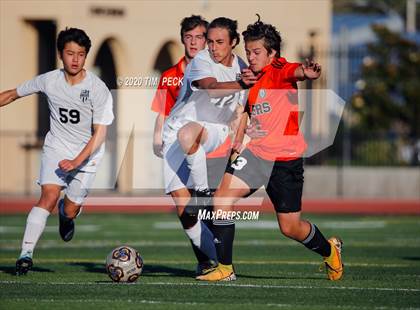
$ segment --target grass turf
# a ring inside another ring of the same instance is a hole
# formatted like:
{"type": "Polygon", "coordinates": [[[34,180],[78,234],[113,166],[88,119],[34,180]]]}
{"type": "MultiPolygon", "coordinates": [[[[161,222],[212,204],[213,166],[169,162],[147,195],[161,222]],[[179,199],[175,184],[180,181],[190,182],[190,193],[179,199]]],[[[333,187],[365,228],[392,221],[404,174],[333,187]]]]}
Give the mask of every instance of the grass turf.
{"type": "Polygon", "coordinates": [[[345,278],[337,282],[327,281],[325,273],[317,271],[321,261],[319,257],[296,242],[287,239],[280,234],[273,215],[261,215],[259,221],[239,223],[235,237],[234,260],[238,281],[212,284],[194,281],[195,260],[189,244],[173,214],[103,215],[84,214],[77,221],[75,239],[68,243],[61,242],[58,232],[56,216],[52,216],[35,252],[33,271],[26,276],[18,277],[14,276],[14,263],[19,252],[26,216],[18,215],[0,217],[0,309],[64,309],[109,308],[122,307],[126,309],[150,308],[155,309],[264,309],[269,308],[302,309],[378,309],[420,308],[420,219],[416,217],[306,216],[317,224],[326,236],[337,234],[344,239],[345,278]],[[141,278],[134,284],[113,284],[104,272],[104,258],[113,248],[125,243],[139,250],[146,264],[141,278]],[[260,224],[252,228],[249,224],[260,224]]]}

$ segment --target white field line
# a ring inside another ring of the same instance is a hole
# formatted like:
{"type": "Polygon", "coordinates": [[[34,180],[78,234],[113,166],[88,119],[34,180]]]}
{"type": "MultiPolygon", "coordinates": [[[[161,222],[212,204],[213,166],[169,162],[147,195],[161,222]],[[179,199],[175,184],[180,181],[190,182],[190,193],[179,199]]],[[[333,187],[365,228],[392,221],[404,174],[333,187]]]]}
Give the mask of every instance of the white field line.
{"type": "MultiPolygon", "coordinates": [[[[318,261],[302,261],[280,260],[269,260],[265,261],[251,260],[236,260],[234,264],[242,265],[240,264],[247,265],[310,265],[319,266],[321,263],[318,261]]],[[[40,259],[36,259],[36,263],[42,263],[40,264],[51,263],[86,263],[105,264],[105,260],[91,259],[65,258],[61,259],[47,258],[42,258],[40,259]]],[[[385,263],[383,264],[379,263],[349,262],[344,264],[349,267],[367,267],[390,268],[411,268],[416,265],[411,264],[385,263]]],[[[189,264],[196,264],[196,261],[190,260],[147,260],[147,259],[143,261],[147,264],[166,264],[170,265],[189,264]]],[[[8,263],[12,264],[16,261],[16,257],[11,258],[0,258],[0,263],[8,263]]],[[[0,269],[0,273],[2,272],[0,269]]]]}
{"type": "MultiPolygon", "coordinates": [[[[300,289],[323,290],[346,290],[363,291],[367,290],[372,291],[406,292],[420,292],[420,289],[416,288],[401,288],[379,287],[364,287],[342,286],[336,286],[326,287],[303,285],[287,285],[243,284],[236,284],[232,283],[226,284],[218,282],[219,283],[190,282],[179,282],[175,283],[167,282],[155,282],[143,283],[140,281],[136,283],[122,284],[123,285],[158,286],[192,286],[200,287],[216,286],[238,288],[251,288],[274,289],[300,289]]],[[[34,282],[12,281],[0,281],[0,284],[41,285],[62,285],[79,286],[108,285],[122,285],[118,283],[108,282],[87,282],[83,283],[69,282],[34,282]]]]}
{"type": "MultiPolygon", "coordinates": [[[[58,303],[56,302],[65,303],[111,303],[120,302],[132,304],[132,303],[139,304],[154,304],[177,305],[193,306],[212,305],[214,309],[218,305],[213,302],[214,301],[205,303],[203,302],[178,302],[174,301],[154,300],[148,300],[142,299],[142,300],[119,298],[121,299],[102,299],[104,298],[96,299],[89,298],[81,299],[55,299],[37,298],[36,301],[39,305],[40,302],[45,303],[58,303]]],[[[295,308],[298,306],[294,304],[290,304],[268,303],[267,304],[261,303],[254,303],[246,302],[239,304],[249,306],[251,305],[282,308],[295,308]]],[[[364,309],[371,310],[372,307],[355,306],[347,305],[335,305],[333,309],[364,309]]],[[[383,306],[376,306],[372,309],[381,310],[391,310],[395,309],[402,310],[416,310],[420,309],[420,308],[406,308],[383,306]]],[[[33,301],[33,298],[14,298],[4,301],[20,302],[24,302],[33,301]]],[[[311,304],[310,306],[300,305],[299,304],[299,308],[306,308],[311,309],[317,306],[321,306],[323,305],[311,304]]]]}
{"type": "MultiPolygon", "coordinates": [[[[37,246],[37,249],[70,248],[85,248],[114,247],[120,244],[126,244],[135,247],[177,247],[181,248],[186,247],[191,247],[186,238],[185,241],[146,241],[132,240],[132,236],[129,240],[75,240],[69,243],[65,243],[60,240],[41,240],[37,246]]],[[[382,241],[350,241],[344,240],[344,247],[365,248],[392,247],[397,248],[420,248],[420,238],[412,238],[408,239],[386,239],[382,241]]],[[[235,246],[251,246],[255,247],[272,246],[300,246],[300,244],[292,240],[266,240],[252,239],[250,240],[241,240],[234,243],[235,246]]],[[[0,250],[19,250],[21,245],[21,239],[4,239],[0,241],[0,250]]]]}
{"type": "MultiPolygon", "coordinates": [[[[6,226],[2,225],[1,227],[0,225],[0,233],[23,233],[25,227],[21,226],[6,226]]],[[[101,226],[97,225],[92,225],[89,224],[85,225],[77,225],[76,227],[77,231],[82,232],[96,232],[101,230],[101,226]]],[[[50,233],[53,232],[58,232],[59,227],[57,226],[51,226],[51,225],[45,227],[44,232],[50,233]]]]}
{"type": "MultiPolygon", "coordinates": [[[[376,221],[372,220],[373,221],[321,221],[317,224],[320,228],[352,230],[353,229],[357,230],[362,229],[374,229],[385,228],[387,225],[386,221],[380,220],[376,221]]],[[[235,228],[239,229],[272,230],[278,230],[279,228],[277,221],[263,220],[255,220],[251,221],[237,221],[235,224],[235,228]]],[[[162,221],[160,222],[155,222],[152,226],[156,229],[166,230],[177,229],[182,229],[181,225],[179,221],[162,221]]]]}

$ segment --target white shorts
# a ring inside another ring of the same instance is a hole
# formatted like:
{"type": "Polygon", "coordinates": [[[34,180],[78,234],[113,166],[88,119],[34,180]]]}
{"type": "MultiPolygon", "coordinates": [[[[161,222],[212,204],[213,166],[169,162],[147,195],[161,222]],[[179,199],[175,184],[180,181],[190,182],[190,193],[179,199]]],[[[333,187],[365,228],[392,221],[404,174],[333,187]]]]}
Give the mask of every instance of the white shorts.
{"type": "Polygon", "coordinates": [[[81,205],[84,201],[95,178],[96,172],[89,172],[76,169],[70,172],[65,172],[59,168],[58,163],[65,158],[61,155],[48,148],[44,149],[41,158],[41,163],[40,176],[37,182],[40,185],[53,184],[61,186],[64,190],[67,198],[76,204],[81,205]]]}
{"type": "MultiPolygon", "coordinates": [[[[187,165],[186,159],[186,155],[177,139],[173,142],[168,144],[165,141],[163,151],[164,167],[163,167],[165,191],[167,194],[173,191],[183,188],[192,188],[193,184],[189,180],[190,171],[187,165]]],[[[197,122],[207,130],[208,136],[207,141],[202,146],[206,154],[212,152],[225,142],[229,132],[229,127],[226,125],[203,122],[197,122]]]]}

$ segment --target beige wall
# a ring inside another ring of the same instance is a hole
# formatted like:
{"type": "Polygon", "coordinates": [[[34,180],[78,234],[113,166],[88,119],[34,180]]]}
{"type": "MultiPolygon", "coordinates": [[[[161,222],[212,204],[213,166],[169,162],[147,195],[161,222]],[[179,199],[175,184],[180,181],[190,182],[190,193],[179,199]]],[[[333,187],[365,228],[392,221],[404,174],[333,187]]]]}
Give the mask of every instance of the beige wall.
{"type": "MultiPolygon", "coordinates": [[[[181,19],[192,14],[200,14],[209,20],[219,16],[227,16],[238,20],[240,32],[244,30],[247,24],[256,21],[255,13],[259,13],[264,21],[276,25],[283,37],[283,55],[291,60],[296,61],[298,48],[306,44],[309,30],[317,30],[319,34],[318,42],[323,45],[327,45],[329,41],[331,18],[331,4],[329,0],[305,1],[206,1],[202,0],[176,1],[11,1],[1,0],[0,5],[0,90],[14,88],[19,83],[36,75],[37,69],[37,40],[35,30],[24,21],[30,19],[49,19],[56,20],[58,30],[71,26],[85,29],[91,38],[93,46],[87,62],[87,69],[91,66],[97,51],[103,41],[112,38],[112,49],[116,59],[118,76],[148,76],[153,74],[153,65],[158,52],[166,41],[179,41],[179,24],[181,19]],[[95,6],[105,8],[122,8],[125,13],[123,17],[103,16],[92,16],[90,9],[95,6]]],[[[15,138],[5,137],[6,132],[15,131],[23,133],[34,134],[36,127],[36,100],[34,95],[23,99],[1,110],[0,115],[0,192],[23,193],[23,176],[30,174],[32,179],[36,178],[39,161],[38,151],[31,155],[32,171],[24,172],[24,156],[20,145],[25,140],[21,137],[15,138]]],[[[132,128],[132,118],[136,122],[134,148],[141,158],[141,162],[136,164],[134,174],[138,176],[137,184],[141,187],[161,187],[161,161],[152,156],[150,145],[154,114],[150,112],[149,101],[154,92],[131,89],[120,93],[118,103],[118,131],[120,135],[128,134],[132,128]]],[[[127,141],[123,139],[119,145],[119,161],[123,157],[127,141]]],[[[242,43],[237,49],[237,53],[244,56],[242,43]]],[[[130,184],[123,183],[123,189],[129,190],[130,184]]],[[[176,54],[183,53],[180,44],[176,54]]],[[[34,184],[30,190],[38,190],[34,184]]]]}

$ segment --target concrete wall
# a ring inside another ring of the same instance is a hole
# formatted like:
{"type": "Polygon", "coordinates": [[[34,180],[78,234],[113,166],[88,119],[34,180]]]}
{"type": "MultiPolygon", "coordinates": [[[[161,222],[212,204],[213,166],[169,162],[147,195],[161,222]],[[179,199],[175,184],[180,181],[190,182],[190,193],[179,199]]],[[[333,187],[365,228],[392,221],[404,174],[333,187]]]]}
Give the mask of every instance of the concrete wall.
{"type": "MultiPolygon", "coordinates": [[[[329,45],[331,22],[331,0],[311,1],[307,0],[257,1],[205,1],[199,0],[177,1],[26,1],[1,0],[0,5],[0,90],[14,88],[20,83],[31,78],[37,74],[37,34],[27,20],[52,20],[56,22],[58,31],[68,26],[78,27],[86,30],[92,41],[92,48],[87,60],[86,67],[90,70],[99,48],[104,41],[110,42],[116,65],[117,75],[123,77],[138,76],[147,77],[155,74],[153,67],[160,49],[168,42],[176,42],[178,48],[173,48],[171,58],[176,59],[182,52],[182,47],[179,41],[179,24],[181,19],[192,14],[200,14],[210,21],[216,17],[225,16],[238,20],[240,33],[247,25],[256,21],[255,13],[259,13],[263,21],[274,24],[281,32],[283,39],[282,55],[293,61],[298,61],[298,49],[308,43],[308,32],[316,30],[318,34],[318,44],[329,45]],[[115,9],[124,11],[123,15],[97,14],[91,13],[96,8],[103,10],[115,9]]],[[[153,94],[147,89],[141,93],[139,88],[124,90],[120,90],[116,107],[117,114],[118,154],[119,164],[129,149],[133,149],[138,162],[124,165],[120,175],[124,175],[119,185],[122,192],[130,192],[133,181],[141,187],[161,187],[161,173],[162,161],[153,155],[151,147],[154,115],[150,110],[150,100],[153,94]],[[133,119],[136,120],[134,146],[127,149],[128,137],[133,131],[133,119]],[[130,183],[128,175],[132,175],[137,178],[130,183]]],[[[0,192],[23,193],[25,189],[25,180],[32,180],[29,191],[33,192],[37,190],[35,183],[39,161],[39,150],[33,150],[26,159],[21,144],[25,142],[25,135],[34,136],[36,129],[36,121],[37,109],[35,96],[30,96],[2,109],[0,113],[0,192]]],[[[243,42],[235,49],[238,54],[245,57],[243,42]]]]}
{"type": "Polygon", "coordinates": [[[420,168],[390,168],[352,167],[348,167],[341,169],[334,167],[315,167],[311,166],[305,168],[304,198],[359,198],[402,199],[420,199],[420,168]]]}

